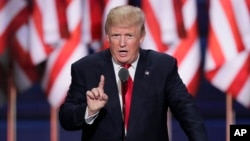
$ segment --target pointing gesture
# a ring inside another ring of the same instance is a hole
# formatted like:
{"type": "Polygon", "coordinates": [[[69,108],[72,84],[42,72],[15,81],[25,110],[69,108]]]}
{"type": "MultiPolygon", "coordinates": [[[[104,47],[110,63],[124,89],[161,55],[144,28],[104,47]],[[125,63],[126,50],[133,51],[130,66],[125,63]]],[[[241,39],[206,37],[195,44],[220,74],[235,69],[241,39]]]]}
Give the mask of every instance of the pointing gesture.
{"type": "Polygon", "coordinates": [[[99,83],[98,87],[94,88],[93,88],[90,90],[86,92],[87,99],[87,103],[89,116],[94,114],[98,112],[102,108],[106,105],[108,98],[108,97],[104,92],[104,85],[105,79],[103,74],[102,76],[101,74],[99,83]]]}

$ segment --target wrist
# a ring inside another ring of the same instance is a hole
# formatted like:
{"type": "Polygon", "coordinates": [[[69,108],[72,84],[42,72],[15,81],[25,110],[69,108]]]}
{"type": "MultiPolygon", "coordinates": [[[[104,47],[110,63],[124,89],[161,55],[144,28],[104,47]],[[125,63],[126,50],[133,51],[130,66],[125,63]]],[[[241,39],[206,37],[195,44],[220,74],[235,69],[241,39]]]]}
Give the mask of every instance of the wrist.
{"type": "Polygon", "coordinates": [[[87,106],[88,117],[94,115],[100,111],[98,110],[92,110],[88,107],[87,106]]]}

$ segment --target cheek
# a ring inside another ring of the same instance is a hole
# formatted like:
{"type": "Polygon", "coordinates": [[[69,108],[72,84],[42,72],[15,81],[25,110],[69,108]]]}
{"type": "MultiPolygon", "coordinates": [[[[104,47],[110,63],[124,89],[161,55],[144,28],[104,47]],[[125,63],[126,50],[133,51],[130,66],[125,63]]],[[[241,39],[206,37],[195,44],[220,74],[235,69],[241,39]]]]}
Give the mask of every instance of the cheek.
{"type": "Polygon", "coordinates": [[[139,50],[139,46],[138,45],[133,47],[130,49],[130,55],[135,56],[138,54],[139,50]]]}

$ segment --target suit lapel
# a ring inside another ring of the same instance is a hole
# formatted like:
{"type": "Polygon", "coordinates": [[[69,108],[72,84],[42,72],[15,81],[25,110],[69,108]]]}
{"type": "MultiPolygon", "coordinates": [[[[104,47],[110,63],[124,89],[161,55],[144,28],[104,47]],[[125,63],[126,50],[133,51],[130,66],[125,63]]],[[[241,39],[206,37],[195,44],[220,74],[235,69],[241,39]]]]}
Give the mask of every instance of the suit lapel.
{"type": "Polygon", "coordinates": [[[108,50],[107,50],[105,54],[104,61],[101,61],[101,67],[100,69],[102,73],[102,70],[105,77],[105,82],[104,91],[108,96],[108,102],[106,106],[108,111],[108,112],[113,120],[115,125],[116,125],[117,129],[121,131],[122,129],[121,125],[123,122],[122,114],[121,109],[119,98],[119,94],[115,76],[115,74],[112,61],[111,56],[108,50]]]}
{"type": "Polygon", "coordinates": [[[137,111],[142,111],[143,106],[141,98],[147,93],[147,88],[149,88],[149,83],[151,75],[150,74],[151,70],[149,62],[151,61],[147,61],[147,58],[148,56],[146,51],[141,50],[140,55],[139,62],[138,62],[135,74],[133,91],[131,104],[130,115],[129,127],[128,132],[128,137],[130,133],[130,132],[134,132],[132,130],[135,128],[140,112],[137,111]]]}

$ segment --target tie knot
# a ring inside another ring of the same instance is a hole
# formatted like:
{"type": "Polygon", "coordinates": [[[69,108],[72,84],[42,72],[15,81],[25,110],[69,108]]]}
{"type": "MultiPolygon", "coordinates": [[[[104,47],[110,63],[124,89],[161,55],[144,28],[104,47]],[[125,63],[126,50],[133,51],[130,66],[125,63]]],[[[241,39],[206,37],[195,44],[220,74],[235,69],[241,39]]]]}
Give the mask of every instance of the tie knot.
{"type": "Polygon", "coordinates": [[[128,69],[131,65],[132,64],[126,64],[122,65],[124,68],[128,69]]]}

